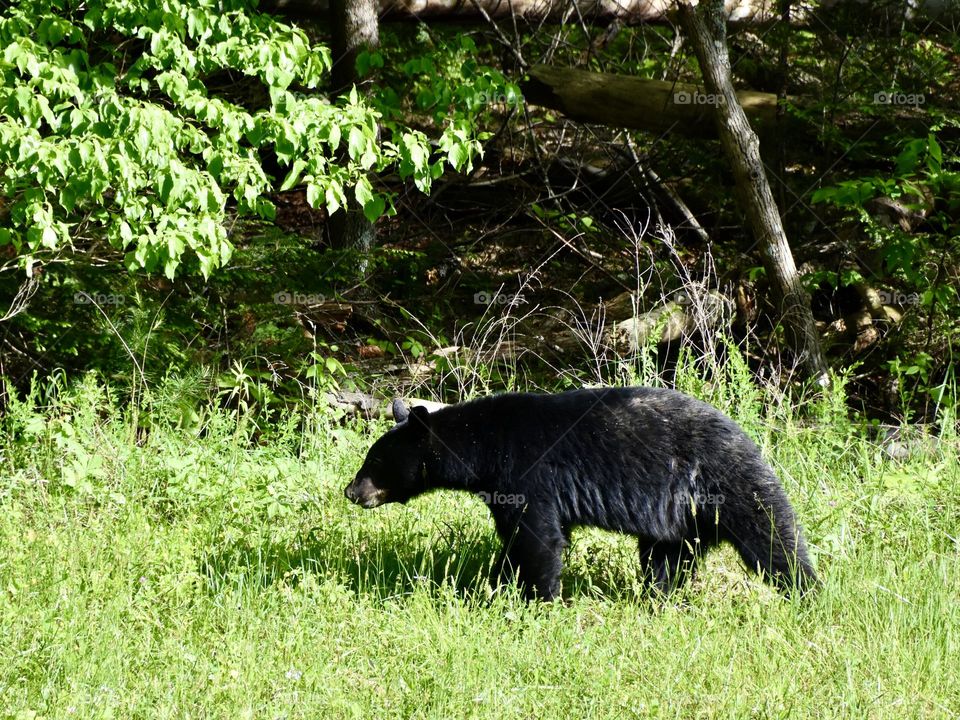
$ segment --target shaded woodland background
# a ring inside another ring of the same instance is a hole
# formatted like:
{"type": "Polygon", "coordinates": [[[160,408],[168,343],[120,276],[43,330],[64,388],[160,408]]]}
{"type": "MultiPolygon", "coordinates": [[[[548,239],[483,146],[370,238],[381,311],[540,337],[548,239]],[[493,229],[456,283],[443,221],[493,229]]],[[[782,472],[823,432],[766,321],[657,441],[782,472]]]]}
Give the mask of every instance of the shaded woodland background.
{"type": "MultiPolygon", "coordinates": [[[[453,14],[386,10],[378,25],[379,47],[355,55],[359,87],[378,111],[434,138],[465,101],[457,91],[471,82],[469,129],[483,154],[435,177],[428,195],[401,171],[370,174],[373,190],[391,199],[396,214],[379,216],[366,243],[347,242],[336,218],[291,171],[297,161],[260,147],[256,156],[269,184],[262,197],[274,208],[257,218],[224,199],[231,258],[208,276],[184,268],[171,278],[160,271],[124,267],[123,250],[92,233],[30,254],[10,236],[0,238],[0,369],[4,396],[43,378],[95,372],[137,395],[162,382],[178,383],[186,423],[193,403],[215,394],[222,403],[270,411],[332,393],[430,393],[443,400],[522,385],[555,389],[583,382],[629,381],[630,367],[649,361],[668,373],[682,351],[709,363],[736,344],[759,376],[780,385],[800,379],[759,252],[734,198],[732,174],[713,135],[709,103],[674,95],[703,85],[694,53],[670,12],[645,17],[565,6],[562,13],[509,14],[468,3],[453,14]],[[617,91],[627,109],[575,94],[577,77],[602,78],[599,72],[658,82],[678,106],[660,112],[631,84],[617,91]],[[475,80],[494,70],[485,92],[475,80]]],[[[958,286],[958,16],[951,4],[914,8],[909,2],[784,4],[730,22],[727,36],[734,86],[759,98],[755,119],[766,169],[830,366],[847,385],[850,409],[869,418],[929,420],[956,399],[953,351],[960,325],[958,286]]],[[[225,70],[202,77],[207,95],[251,111],[270,104],[259,78],[225,70]]],[[[330,19],[320,4],[266,6],[307,33],[312,43],[337,45],[330,19]]],[[[83,41],[123,75],[146,47],[134,38],[99,32],[83,41]]],[[[29,181],[9,158],[3,163],[9,186],[0,213],[6,219],[29,181]]],[[[326,85],[291,87],[307,96],[336,98],[344,79],[331,76],[326,85]]],[[[8,88],[21,76],[9,56],[4,67],[8,88]]]]}

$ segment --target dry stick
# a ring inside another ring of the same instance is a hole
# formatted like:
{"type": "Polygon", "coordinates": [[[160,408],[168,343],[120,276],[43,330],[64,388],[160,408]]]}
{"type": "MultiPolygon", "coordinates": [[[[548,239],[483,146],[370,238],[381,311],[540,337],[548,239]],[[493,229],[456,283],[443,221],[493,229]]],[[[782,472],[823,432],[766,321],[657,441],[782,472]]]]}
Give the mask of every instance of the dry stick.
{"type": "Polygon", "coordinates": [[[496,23],[490,16],[486,10],[477,0],[470,0],[481,14],[487,23],[492,27],[501,43],[509,49],[519,63],[521,68],[525,70],[528,66],[521,54],[518,48],[513,45],[496,23]]]}
{"type": "Polygon", "coordinates": [[[675,60],[677,54],[682,47],[683,43],[683,36],[678,28],[674,27],[675,34],[671,46],[669,57],[669,62],[665,63],[663,71],[661,76],[661,80],[666,81],[668,76],[671,63],[675,60]]]}
{"type": "MultiPolygon", "coordinates": [[[[508,6],[510,10],[510,17],[513,28],[518,57],[521,55],[522,41],[517,24],[517,15],[514,10],[513,4],[513,0],[508,0],[508,6]]],[[[525,66],[520,66],[524,69],[525,69],[525,66]]]]}
{"type": "Polygon", "coordinates": [[[925,350],[929,351],[932,343],[934,315],[937,303],[937,291],[940,284],[941,275],[946,273],[946,266],[945,261],[947,253],[947,246],[945,245],[942,251],[938,265],[938,272],[931,288],[931,301],[927,319],[928,327],[925,350]]]}
{"type": "Polygon", "coordinates": [[[26,310],[30,301],[39,288],[39,281],[35,275],[31,275],[20,286],[7,311],[0,319],[0,323],[11,319],[26,310]]]}
{"type": "MultiPolygon", "coordinates": [[[[140,375],[140,379],[143,388],[147,388],[147,383],[143,367],[110,318],[99,304],[90,295],[83,291],[79,293],[87,298],[90,303],[101,313],[112,331],[120,342],[132,361],[136,369],[140,375]]],[[[137,413],[137,402],[138,390],[135,382],[133,390],[133,403],[135,418],[137,413]]]]}
{"type": "MultiPolygon", "coordinates": [[[[572,2],[565,12],[560,22],[557,27],[557,31],[553,36],[550,47],[548,48],[540,62],[544,64],[551,64],[554,55],[559,45],[561,37],[567,22],[572,14],[574,10],[572,2]]],[[[541,28],[544,21],[541,21],[541,28]]]]}
{"type": "Polygon", "coordinates": [[[589,63],[590,55],[590,46],[589,42],[590,38],[590,33],[588,29],[578,3],[574,1],[572,4],[581,28],[584,37],[588,42],[588,50],[587,60],[589,63]]]}
{"type": "MultiPolygon", "coordinates": [[[[18,346],[11,340],[7,337],[0,338],[1,341],[17,355],[21,356],[31,363],[36,369],[46,372],[45,367],[30,353],[28,348],[18,346]]],[[[4,355],[0,353],[0,358],[4,357],[4,355]]],[[[41,355],[41,360],[43,356],[41,355]]]]}
{"type": "Polygon", "coordinates": [[[586,253],[578,248],[560,233],[549,226],[541,219],[541,224],[565,246],[579,256],[586,262],[597,270],[608,277],[627,292],[632,292],[632,289],[625,285],[621,280],[608,270],[599,264],[586,253]]]}
{"type": "MultiPolygon", "coordinates": [[[[640,179],[649,194],[649,198],[643,198],[656,216],[658,225],[664,233],[668,227],[663,218],[653,192],[652,184],[661,189],[673,203],[678,211],[683,215],[685,219],[701,238],[704,243],[709,243],[709,237],[696,218],[679,196],[661,181],[658,175],[641,162],[631,138],[628,133],[626,145],[630,156],[635,166],[641,173],[640,179]]],[[[670,257],[679,277],[685,274],[687,270],[675,252],[672,252],[670,257]]]]}
{"type": "Polygon", "coordinates": [[[541,179],[548,193],[548,200],[555,203],[559,209],[559,203],[556,202],[556,195],[550,182],[547,170],[539,144],[533,134],[533,124],[527,104],[523,104],[524,119],[531,139],[531,146],[536,157],[537,166],[540,171],[541,179]]]}
{"type": "Polygon", "coordinates": [[[642,166],[643,172],[650,182],[664,192],[676,209],[683,217],[685,222],[700,238],[705,243],[709,243],[709,235],[683,200],[670,186],[663,182],[656,172],[647,166],[642,166]]]}
{"type": "Polygon", "coordinates": [[[782,214],[787,210],[786,186],[786,132],[784,132],[789,74],[790,13],[792,0],[780,0],[781,22],[779,44],[777,101],[775,126],[776,130],[776,143],[775,148],[776,154],[777,180],[779,200],[779,209],[782,214]]]}

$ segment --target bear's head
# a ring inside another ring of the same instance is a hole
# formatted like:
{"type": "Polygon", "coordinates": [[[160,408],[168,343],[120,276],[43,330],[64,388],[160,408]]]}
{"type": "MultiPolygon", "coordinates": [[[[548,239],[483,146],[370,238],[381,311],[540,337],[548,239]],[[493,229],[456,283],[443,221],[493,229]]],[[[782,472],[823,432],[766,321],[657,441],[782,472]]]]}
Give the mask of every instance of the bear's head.
{"type": "Polygon", "coordinates": [[[399,399],[393,401],[393,413],[397,424],[376,441],[370,449],[355,479],[344,489],[345,497],[367,509],[391,502],[403,503],[426,490],[425,466],[430,434],[430,417],[425,407],[418,407],[408,410],[399,399]]]}

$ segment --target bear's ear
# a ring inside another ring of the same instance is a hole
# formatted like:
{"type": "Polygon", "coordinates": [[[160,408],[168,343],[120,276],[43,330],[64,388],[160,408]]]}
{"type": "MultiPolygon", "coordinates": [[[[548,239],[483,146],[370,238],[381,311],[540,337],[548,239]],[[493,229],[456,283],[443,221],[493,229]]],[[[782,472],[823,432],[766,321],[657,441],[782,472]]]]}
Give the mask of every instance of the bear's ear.
{"type": "Polygon", "coordinates": [[[392,413],[396,424],[406,421],[410,413],[407,407],[406,407],[401,399],[397,398],[392,401],[392,413]]]}
{"type": "Polygon", "coordinates": [[[411,425],[418,426],[425,430],[429,431],[431,423],[430,414],[426,407],[421,406],[416,406],[411,409],[409,415],[411,425]]]}

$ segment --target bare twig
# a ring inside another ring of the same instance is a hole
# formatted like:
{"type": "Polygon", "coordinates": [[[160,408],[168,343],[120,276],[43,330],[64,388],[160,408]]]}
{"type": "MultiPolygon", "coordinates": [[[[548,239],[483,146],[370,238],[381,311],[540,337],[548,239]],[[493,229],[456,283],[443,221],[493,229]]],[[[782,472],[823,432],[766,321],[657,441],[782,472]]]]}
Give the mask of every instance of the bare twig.
{"type": "Polygon", "coordinates": [[[26,278],[17,291],[6,314],[0,317],[0,323],[9,320],[26,310],[30,301],[39,288],[39,279],[34,275],[26,278]]]}
{"type": "Polygon", "coordinates": [[[521,68],[525,70],[528,66],[521,53],[518,45],[516,46],[510,41],[497,24],[491,17],[485,8],[480,4],[478,0],[470,0],[483,17],[485,21],[489,24],[496,34],[498,39],[514,56],[521,68]]]}

